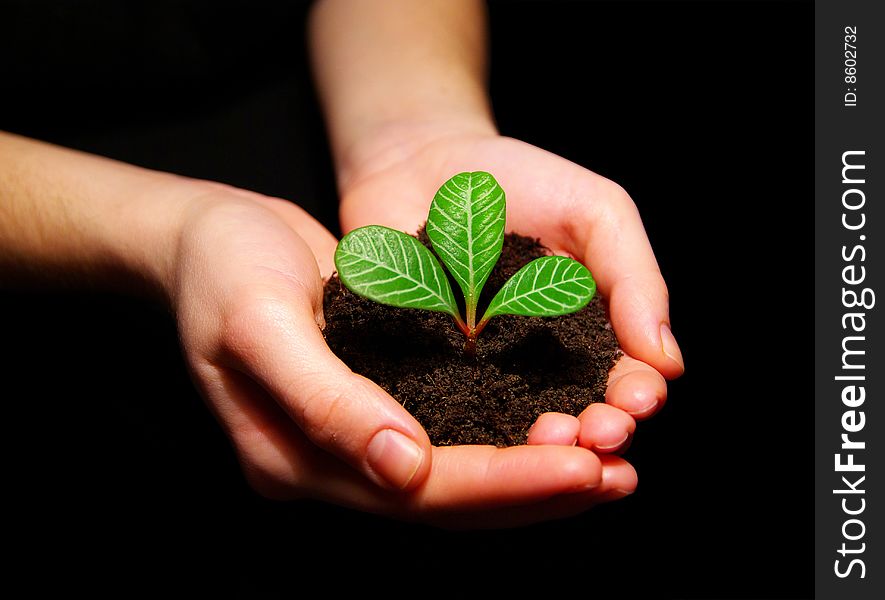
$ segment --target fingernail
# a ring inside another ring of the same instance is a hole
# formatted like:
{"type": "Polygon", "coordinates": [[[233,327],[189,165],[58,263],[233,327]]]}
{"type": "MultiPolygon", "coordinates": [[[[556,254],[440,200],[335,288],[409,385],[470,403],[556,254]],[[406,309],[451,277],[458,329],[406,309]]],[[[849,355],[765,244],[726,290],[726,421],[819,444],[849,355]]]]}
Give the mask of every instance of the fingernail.
{"type": "Polygon", "coordinates": [[[629,414],[635,417],[643,417],[654,410],[658,404],[658,399],[654,396],[647,397],[645,393],[637,391],[634,395],[633,400],[628,409],[629,414]]]}
{"type": "Polygon", "coordinates": [[[660,332],[662,343],[662,349],[665,355],[678,364],[680,369],[684,371],[684,364],[681,352],[669,326],[665,323],[660,326],[660,332]]]}
{"type": "Polygon", "coordinates": [[[599,479],[594,479],[596,480],[587,481],[576,485],[572,491],[572,493],[577,493],[590,491],[598,488],[601,483],[599,479]]]}
{"type": "Polygon", "coordinates": [[[624,437],[620,441],[615,444],[606,446],[595,445],[596,449],[603,452],[608,452],[617,449],[623,445],[627,441],[629,437],[629,432],[624,435],[624,437]]]}
{"type": "Polygon", "coordinates": [[[401,490],[407,487],[418,470],[422,463],[424,453],[414,441],[396,430],[386,429],[377,433],[371,441],[368,447],[367,458],[370,468],[391,487],[401,490]]]}
{"type": "Polygon", "coordinates": [[[610,494],[615,497],[611,499],[619,499],[633,494],[635,490],[627,490],[618,488],[614,488],[610,493],[610,494]]]}

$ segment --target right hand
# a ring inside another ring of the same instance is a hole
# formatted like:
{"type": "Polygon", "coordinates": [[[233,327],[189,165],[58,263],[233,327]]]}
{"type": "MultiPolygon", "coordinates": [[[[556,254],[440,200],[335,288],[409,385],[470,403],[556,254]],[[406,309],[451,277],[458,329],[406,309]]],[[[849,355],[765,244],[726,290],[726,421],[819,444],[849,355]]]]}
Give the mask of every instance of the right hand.
{"type": "Polygon", "coordinates": [[[508,526],[576,514],[595,504],[630,494],[636,486],[636,471],[620,457],[598,455],[582,447],[534,445],[501,449],[485,446],[432,447],[423,427],[396,401],[370,380],[351,372],[327,347],[322,335],[322,278],[332,273],[335,238],[295,204],[216,184],[207,184],[185,219],[166,290],[177,318],[184,351],[199,390],[231,440],[248,481],[260,494],[276,499],[315,498],[366,511],[407,519],[457,526],[508,526]]]}

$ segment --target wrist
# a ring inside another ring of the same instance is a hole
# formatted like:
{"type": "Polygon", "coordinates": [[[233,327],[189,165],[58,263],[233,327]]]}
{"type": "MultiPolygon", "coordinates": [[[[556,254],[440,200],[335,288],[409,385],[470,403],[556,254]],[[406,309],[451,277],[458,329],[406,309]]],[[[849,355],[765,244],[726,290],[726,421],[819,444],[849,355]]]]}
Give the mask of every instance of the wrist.
{"type": "Polygon", "coordinates": [[[218,202],[220,184],[161,173],[157,174],[137,189],[126,203],[120,206],[119,218],[110,225],[102,255],[110,257],[112,268],[125,274],[121,282],[112,274],[110,284],[150,295],[170,307],[174,297],[181,243],[189,224],[201,211],[218,202]]]}

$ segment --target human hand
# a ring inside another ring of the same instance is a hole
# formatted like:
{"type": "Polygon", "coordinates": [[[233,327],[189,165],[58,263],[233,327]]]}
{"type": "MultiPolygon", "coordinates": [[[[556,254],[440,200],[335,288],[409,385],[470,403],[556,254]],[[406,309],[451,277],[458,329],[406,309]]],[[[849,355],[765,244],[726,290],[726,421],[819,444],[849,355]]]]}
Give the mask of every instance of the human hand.
{"type": "Polygon", "coordinates": [[[636,479],[631,467],[616,457],[601,458],[584,448],[548,446],[499,449],[488,447],[432,448],[422,427],[394,400],[373,383],[351,372],[327,347],[322,336],[322,276],[331,273],[335,239],[301,209],[287,202],[216,184],[165,174],[0,132],[0,273],[4,283],[86,285],[156,296],[166,302],[177,318],[182,345],[195,381],[234,446],[248,480],[260,493],[277,498],[314,498],[394,517],[453,525],[502,526],[569,515],[632,490],[636,479]]]}
{"type": "Polygon", "coordinates": [[[574,257],[589,267],[608,306],[615,333],[625,354],[610,374],[605,404],[592,404],[577,418],[559,414],[542,415],[529,435],[529,444],[577,444],[603,454],[623,450],[635,428],[635,419],[645,419],[660,409],[666,398],[666,378],[678,377],[683,371],[682,356],[669,328],[667,291],[634,203],[620,186],[569,161],[525,143],[480,128],[464,133],[450,133],[444,129],[420,130],[416,136],[400,128],[393,134],[380,135],[372,151],[361,147],[340,182],[342,197],[340,215],[343,232],[368,224],[381,224],[412,233],[426,220],[429,203],[441,183],[458,172],[481,170],[491,172],[507,193],[507,230],[537,237],[554,253],[574,257]]]}
{"type": "Polygon", "coordinates": [[[168,287],[170,300],[179,323],[182,343],[197,385],[232,442],[251,486],[269,497],[283,499],[310,497],[371,512],[447,525],[488,526],[511,525],[573,514],[633,491],[636,472],[619,457],[599,457],[585,448],[565,446],[498,448],[478,446],[432,448],[424,430],[403,407],[371,381],[351,372],[327,347],[322,336],[322,276],[331,273],[335,239],[303,211],[289,202],[217,185],[209,185],[184,223],[168,287]]]}

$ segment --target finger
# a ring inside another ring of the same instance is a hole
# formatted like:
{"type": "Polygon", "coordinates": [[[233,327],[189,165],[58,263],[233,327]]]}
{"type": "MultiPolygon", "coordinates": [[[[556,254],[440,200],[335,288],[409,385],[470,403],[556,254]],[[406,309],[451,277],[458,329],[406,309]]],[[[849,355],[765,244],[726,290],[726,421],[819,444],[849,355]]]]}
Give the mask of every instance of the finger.
{"type": "Polygon", "coordinates": [[[228,317],[226,346],[232,349],[235,366],[248,374],[265,388],[314,444],[339,457],[378,484],[394,490],[414,489],[424,481],[430,469],[430,442],[420,424],[397,402],[373,382],[352,372],[327,347],[315,319],[314,310],[309,299],[296,297],[288,301],[264,298],[251,301],[228,317]]]}
{"type": "Polygon", "coordinates": [[[580,428],[580,423],[576,417],[560,413],[551,412],[540,415],[528,432],[527,445],[560,445],[571,446],[576,445],[580,428]]]}
{"type": "Polygon", "coordinates": [[[667,378],[676,378],[685,371],[682,355],[670,328],[668,292],[635,205],[623,189],[610,182],[588,175],[585,194],[590,200],[581,204],[573,222],[572,231],[577,257],[591,270],[602,294],[607,297],[612,323],[621,345],[628,354],[651,365],[667,378]]]}
{"type": "Polygon", "coordinates": [[[664,405],[667,395],[666,382],[661,374],[654,368],[629,356],[622,356],[610,373],[606,393],[606,402],[628,413],[635,419],[645,419],[656,413],[664,405]]]}
{"type": "Polygon", "coordinates": [[[621,457],[607,455],[600,457],[602,468],[602,480],[599,486],[589,491],[558,495],[548,499],[532,503],[449,515],[437,515],[433,520],[434,524],[454,529],[484,529],[522,526],[544,521],[572,517],[584,512],[599,504],[616,500],[630,495],[635,491],[637,484],[636,470],[621,457]]]}
{"type": "Polygon", "coordinates": [[[481,528],[514,526],[579,514],[598,503],[626,495],[635,488],[635,471],[622,459],[610,456],[597,457],[579,448],[529,446],[501,449],[485,446],[433,447],[433,465],[425,486],[410,494],[389,492],[374,485],[341,461],[312,444],[265,391],[242,373],[214,367],[200,378],[215,410],[235,445],[245,474],[252,485],[265,496],[277,499],[311,497],[358,509],[405,519],[429,522],[444,526],[481,528]]]}
{"type": "MultiPolygon", "coordinates": [[[[309,470],[314,475],[302,480],[321,499],[365,511],[406,519],[451,526],[459,524],[469,526],[510,526],[565,516],[561,509],[543,506],[549,501],[564,496],[576,497],[578,501],[568,502],[567,513],[574,514],[594,505],[593,491],[600,488],[602,496],[610,492],[610,487],[601,487],[605,476],[600,458],[585,449],[560,446],[519,446],[504,448],[485,446],[454,446],[450,447],[433,447],[432,469],[423,486],[409,494],[392,496],[390,492],[367,486],[365,481],[355,478],[352,472],[344,471],[321,456],[315,456],[309,470]],[[472,518],[477,515],[483,515],[478,523],[472,518]]],[[[619,479],[608,474],[609,481],[619,479]]]]}
{"type": "Polygon", "coordinates": [[[634,467],[621,457],[610,455],[605,455],[600,457],[603,468],[603,480],[594,497],[596,503],[609,502],[623,498],[634,493],[638,485],[638,477],[634,467]]]}
{"type": "Polygon", "coordinates": [[[600,458],[585,449],[567,446],[516,446],[505,448],[486,446],[452,446],[434,449],[432,472],[424,487],[419,490],[415,500],[422,511],[476,510],[490,506],[498,507],[540,501],[560,494],[586,491],[597,488],[601,484],[602,472],[600,458]]]}
{"type": "Polygon", "coordinates": [[[579,445],[599,453],[610,453],[625,449],[636,427],[634,419],[624,411],[604,403],[594,403],[584,410],[578,418],[581,426],[578,441],[579,445]]]}

